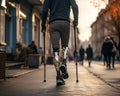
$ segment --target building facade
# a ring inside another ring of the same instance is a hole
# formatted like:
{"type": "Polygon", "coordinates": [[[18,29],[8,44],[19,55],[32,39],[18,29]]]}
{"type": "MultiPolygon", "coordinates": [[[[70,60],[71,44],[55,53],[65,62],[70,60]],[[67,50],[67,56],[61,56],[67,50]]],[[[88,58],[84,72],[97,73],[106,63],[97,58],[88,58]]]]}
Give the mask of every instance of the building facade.
{"type": "MultiPolygon", "coordinates": [[[[108,10],[108,6],[106,6],[106,8],[100,11],[97,18],[96,17],[96,21],[91,25],[92,33],[91,40],[93,48],[94,53],[94,55],[95,53],[94,58],[98,58],[101,57],[101,48],[105,38],[108,36],[113,37],[115,41],[117,44],[118,46],[119,44],[119,38],[118,33],[115,28],[115,26],[113,26],[111,21],[112,19],[110,14],[106,14],[108,10]]],[[[115,2],[118,0],[110,0],[108,5],[111,4],[113,3],[111,2],[115,2]]],[[[119,52],[117,52],[117,56],[119,56],[119,54],[118,54],[119,52]]],[[[113,8],[112,10],[114,10],[113,8]]]]}
{"type": "MultiPolygon", "coordinates": [[[[14,55],[18,53],[17,48],[17,46],[15,46],[19,43],[23,45],[21,46],[28,46],[32,41],[36,41],[35,42],[38,48],[40,47],[44,48],[44,37],[42,32],[41,31],[41,22],[42,8],[44,0],[3,0],[1,1],[0,12],[0,46],[0,50],[5,50],[7,54],[12,54],[14,55]],[[4,48],[3,46],[4,44],[4,48]]],[[[49,29],[49,24],[47,24],[46,36],[45,41],[46,53],[46,57],[52,56],[52,48],[50,40],[49,29]]],[[[71,22],[71,34],[70,38],[69,46],[72,51],[74,50],[74,35],[73,26],[71,22]]],[[[77,43],[79,43],[78,36],[77,38],[77,43]]]]}
{"type": "Polygon", "coordinates": [[[41,4],[40,0],[5,0],[7,1],[3,0],[1,1],[4,2],[4,6],[1,5],[0,23],[1,27],[0,28],[2,31],[1,33],[0,31],[0,41],[7,44],[5,48],[6,52],[14,54],[16,54],[16,44],[19,43],[23,44],[24,45],[28,45],[32,42],[30,41],[35,41],[37,46],[39,47],[40,45],[40,40],[42,33],[40,31],[41,14],[42,8],[42,2],[41,4]]]}

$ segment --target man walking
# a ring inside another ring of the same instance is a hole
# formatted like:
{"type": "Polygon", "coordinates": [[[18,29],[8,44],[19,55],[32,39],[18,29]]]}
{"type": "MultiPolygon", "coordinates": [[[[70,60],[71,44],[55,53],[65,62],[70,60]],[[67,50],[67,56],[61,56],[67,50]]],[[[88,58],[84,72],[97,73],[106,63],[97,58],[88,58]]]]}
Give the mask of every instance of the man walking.
{"type": "Polygon", "coordinates": [[[56,77],[56,84],[59,85],[64,85],[65,83],[66,82],[62,79],[67,79],[69,76],[67,70],[67,66],[66,62],[68,49],[69,36],[70,32],[70,8],[72,8],[74,17],[74,25],[77,26],[78,24],[78,7],[75,0],[45,0],[44,3],[43,7],[42,20],[42,32],[45,32],[46,28],[46,22],[48,14],[49,11],[50,13],[49,18],[49,22],[50,26],[49,28],[50,36],[52,44],[54,56],[54,64],[56,71],[57,76],[56,77]],[[61,38],[62,55],[63,55],[62,61],[60,61],[60,55],[59,57],[60,50],[60,46],[59,42],[61,38]]]}
{"type": "Polygon", "coordinates": [[[103,54],[105,59],[106,65],[107,63],[107,68],[110,69],[111,67],[111,59],[112,53],[113,45],[110,39],[110,37],[106,37],[104,42],[103,42],[101,50],[101,54],[103,54]]]}
{"type": "Polygon", "coordinates": [[[89,67],[91,66],[91,64],[93,57],[93,50],[90,44],[88,44],[88,47],[86,49],[87,58],[89,67]]]}
{"type": "Polygon", "coordinates": [[[81,62],[81,65],[83,65],[84,57],[85,51],[82,45],[81,46],[79,50],[79,58],[81,62]]]}
{"type": "Polygon", "coordinates": [[[112,62],[112,66],[114,70],[115,65],[114,67],[115,63],[115,59],[118,47],[116,42],[115,41],[113,37],[110,38],[113,45],[112,54],[111,58],[112,62]]]}

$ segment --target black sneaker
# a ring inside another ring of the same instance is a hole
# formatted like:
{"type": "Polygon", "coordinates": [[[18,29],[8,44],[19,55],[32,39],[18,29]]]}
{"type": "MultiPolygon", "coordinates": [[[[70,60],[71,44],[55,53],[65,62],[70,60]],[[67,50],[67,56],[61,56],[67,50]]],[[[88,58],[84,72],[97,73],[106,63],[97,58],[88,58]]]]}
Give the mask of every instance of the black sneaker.
{"type": "Polygon", "coordinates": [[[66,66],[64,65],[66,64],[61,64],[60,67],[60,69],[62,73],[63,78],[66,79],[69,77],[66,66]]]}
{"type": "Polygon", "coordinates": [[[56,85],[58,86],[65,85],[65,82],[61,76],[56,76],[56,85]]]}

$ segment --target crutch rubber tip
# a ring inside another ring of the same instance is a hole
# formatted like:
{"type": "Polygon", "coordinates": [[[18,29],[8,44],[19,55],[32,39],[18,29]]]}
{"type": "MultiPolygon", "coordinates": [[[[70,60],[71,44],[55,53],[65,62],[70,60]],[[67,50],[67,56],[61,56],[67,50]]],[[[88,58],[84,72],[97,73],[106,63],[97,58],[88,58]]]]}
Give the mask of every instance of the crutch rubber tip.
{"type": "Polygon", "coordinates": [[[79,82],[79,80],[76,80],[76,82],[79,82]]]}

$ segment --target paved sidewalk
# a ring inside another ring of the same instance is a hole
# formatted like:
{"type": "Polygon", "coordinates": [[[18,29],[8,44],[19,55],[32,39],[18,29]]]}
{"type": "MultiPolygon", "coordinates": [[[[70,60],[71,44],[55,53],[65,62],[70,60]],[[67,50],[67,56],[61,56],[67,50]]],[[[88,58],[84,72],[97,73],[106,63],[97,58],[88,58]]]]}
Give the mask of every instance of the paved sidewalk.
{"type": "MultiPolygon", "coordinates": [[[[98,70],[102,66],[104,70],[105,69],[104,66],[102,65],[98,65],[97,67],[98,62],[93,62],[93,67],[89,68],[86,62],[84,66],[78,65],[78,76],[79,82],[76,83],[76,66],[75,62],[71,61],[73,62],[68,62],[68,67],[69,77],[70,78],[65,80],[66,84],[62,86],[56,86],[56,74],[55,69],[53,65],[47,65],[46,68],[46,82],[43,82],[44,78],[44,65],[40,66],[40,68],[39,69],[28,74],[23,75],[16,78],[11,78],[6,80],[6,82],[2,81],[1,80],[0,91],[0,96],[120,96],[120,90],[115,89],[115,88],[110,86],[92,74],[87,70],[86,69],[86,68],[95,70],[96,69],[98,70]]],[[[100,70],[102,71],[102,68],[100,70]]]]}
{"type": "MultiPolygon", "coordinates": [[[[103,65],[103,62],[95,61],[92,62],[91,67],[88,67],[88,63],[89,62],[85,61],[83,66],[91,73],[97,77],[102,80],[109,85],[116,88],[116,89],[120,89],[120,64],[118,63],[115,64],[115,69],[111,69],[109,70],[105,68],[107,67],[103,65]]],[[[16,69],[6,70],[6,78],[12,78],[20,76],[26,74],[30,72],[32,72],[36,70],[39,70],[37,69],[23,68],[18,68],[16,69]]],[[[79,63],[78,61],[78,65],[80,65],[79,63]]]]}
{"type": "Polygon", "coordinates": [[[105,67],[107,66],[104,66],[103,62],[95,61],[92,62],[91,67],[88,67],[88,63],[89,62],[85,61],[84,66],[86,69],[94,75],[96,76],[105,82],[109,85],[118,89],[120,89],[120,65],[118,61],[115,65],[115,69],[111,69],[109,70],[105,67]]]}

